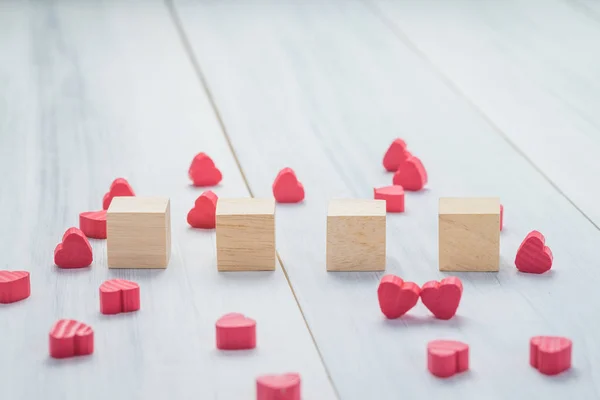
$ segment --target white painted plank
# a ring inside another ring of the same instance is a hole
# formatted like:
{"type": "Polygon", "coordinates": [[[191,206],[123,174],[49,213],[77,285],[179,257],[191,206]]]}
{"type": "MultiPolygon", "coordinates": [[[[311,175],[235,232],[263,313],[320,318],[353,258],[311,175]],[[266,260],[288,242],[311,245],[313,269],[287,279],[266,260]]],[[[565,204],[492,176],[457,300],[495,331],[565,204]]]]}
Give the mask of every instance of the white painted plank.
{"type": "Polygon", "coordinates": [[[600,226],[600,208],[594,198],[600,191],[597,177],[600,171],[597,155],[600,151],[600,75],[600,22],[576,4],[560,0],[540,1],[511,0],[499,2],[487,0],[483,1],[453,0],[447,2],[374,0],[384,16],[395,24],[394,30],[402,40],[411,42],[433,66],[455,84],[457,89],[496,125],[501,132],[525,154],[568,197],[596,224],[600,226]]]}
{"type": "Polygon", "coordinates": [[[242,197],[249,195],[214,115],[181,44],[163,2],[137,1],[67,2],[3,2],[0,6],[0,119],[1,210],[0,241],[1,268],[31,270],[32,296],[24,302],[0,306],[0,397],[8,399],[254,399],[256,376],[265,373],[300,371],[307,398],[336,398],[312,340],[281,268],[271,273],[218,273],[215,262],[214,232],[201,232],[187,227],[185,215],[201,191],[188,185],[187,166],[197,151],[209,152],[223,172],[224,180],[215,190],[219,196],[242,197]],[[52,251],[66,228],[78,223],[78,212],[101,207],[101,199],[113,177],[126,175],[139,195],[162,195],[171,197],[173,252],[168,270],[107,270],[105,241],[93,241],[95,260],[91,268],[80,271],[57,270],[52,264],[52,251]],[[75,318],[91,324],[95,330],[95,354],[90,357],[57,361],[48,356],[48,331],[57,318],[75,318]],[[214,324],[219,315],[235,310],[257,319],[258,345],[255,351],[227,353],[216,351],[214,324]],[[103,316],[99,313],[98,286],[106,279],[117,277],[135,280],[141,285],[142,309],[133,315],[103,316]]]}
{"type": "Polygon", "coordinates": [[[595,266],[599,232],[480,117],[359,2],[306,2],[300,5],[275,0],[246,3],[244,7],[230,3],[177,1],[178,10],[255,196],[268,196],[277,171],[286,165],[294,168],[308,193],[304,204],[277,206],[278,248],[293,287],[342,400],[443,398],[454,399],[598,398],[600,383],[593,371],[599,367],[598,324],[594,322],[600,307],[600,294],[594,289],[600,276],[595,266]],[[427,191],[407,194],[405,215],[388,215],[387,271],[421,284],[445,276],[437,270],[437,205],[439,196],[499,195],[506,209],[506,225],[501,244],[501,272],[492,274],[460,274],[466,288],[458,317],[448,322],[434,321],[422,305],[399,321],[385,321],[377,306],[376,289],[381,273],[327,273],[324,265],[327,200],[337,197],[372,197],[372,187],[391,183],[392,177],[380,166],[384,151],[395,136],[403,136],[429,169],[430,181],[427,191]],[[564,334],[575,341],[574,370],[553,380],[540,375],[528,365],[528,339],[536,334],[564,334]],[[427,341],[439,338],[465,339],[471,346],[472,372],[456,379],[436,380],[426,370],[425,348],[427,341]],[[531,228],[543,231],[555,255],[555,271],[545,276],[518,275],[512,263],[518,245],[531,228]]]}

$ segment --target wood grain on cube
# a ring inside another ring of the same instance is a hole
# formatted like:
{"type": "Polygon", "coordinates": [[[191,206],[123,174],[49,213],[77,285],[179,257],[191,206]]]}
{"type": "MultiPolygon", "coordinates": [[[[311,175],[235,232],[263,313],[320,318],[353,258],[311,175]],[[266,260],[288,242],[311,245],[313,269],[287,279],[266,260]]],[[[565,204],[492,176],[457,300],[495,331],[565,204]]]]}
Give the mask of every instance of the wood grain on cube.
{"type": "Polygon", "coordinates": [[[217,254],[217,266],[219,271],[245,271],[274,270],[276,261],[275,246],[275,199],[263,199],[243,198],[241,199],[219,199],[216,212],[217,254]]]}
{"type": "Polygon", "coordinates": [[[439,205],[439,271],[477,271],[482,272],[499,271],[500,207],[499,198],[440,198],[439,205]]]}
{"type": "Polygon", "coordinates": [[[329,206],[327,220],[327,271],[378,271],[385,270],[386,252],[386,202],[382,200],[338,199],[330,201],[329,206]]]}
{"type": "Polygon", "coordinates": [[[124,197],[114,197],[107,212],[107,242],[108,264],[109,268],[166,268],[170,259],[171,246],[170,202],[168,198],[124,197]]]}

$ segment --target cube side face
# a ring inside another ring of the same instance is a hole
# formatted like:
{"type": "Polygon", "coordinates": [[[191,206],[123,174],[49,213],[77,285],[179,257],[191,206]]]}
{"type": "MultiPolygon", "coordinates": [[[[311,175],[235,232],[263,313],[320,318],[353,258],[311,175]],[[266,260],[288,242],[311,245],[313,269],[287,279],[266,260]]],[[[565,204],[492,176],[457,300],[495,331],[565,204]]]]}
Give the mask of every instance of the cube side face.
{"type": "Polygon", "coordinates": [[[223,215],[217,215],[216,224],[217,266],[219,271],[249,271],[274,270],[276,265],[275,234],[275,221],[274,214],[252,215],[223,215]]]}
{"type": "Polygon", "coordinates": [[[168,206],[164,213],[111,213],[107,212],[107,255],[109,268],[166,268],[169,262],[171,237],[170,222],[170,206],[168,206]]]}
{"type": "Polygon", "coordinates": [[[327,271],[385,271],[386,255],[386,216],[328,216],[327,223],[327,240],[326,261],[327,271]]]}
{"type": "Polygon", "coordinates": [[[500,221],[499,208],[498,213],[488,214],[439,214],[439,271],[448,271],[495,272],[499,270],[500,248],[500,232],[499,227],[500,221]]]}

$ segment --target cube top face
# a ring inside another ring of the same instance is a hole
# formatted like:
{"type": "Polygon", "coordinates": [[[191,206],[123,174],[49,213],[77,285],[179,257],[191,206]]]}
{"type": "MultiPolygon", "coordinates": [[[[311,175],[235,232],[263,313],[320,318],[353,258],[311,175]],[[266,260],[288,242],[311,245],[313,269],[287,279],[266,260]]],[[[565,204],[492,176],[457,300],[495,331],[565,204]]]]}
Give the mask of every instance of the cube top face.
{"type": "Polygon", "coordinates": [[[488,214],[500,214],[500,198],[440,198],[439,203],[439,214],[448,215],[488,214]]]}
{"type": "Polygon", "coordinates": [[[130,213],[135,214],[164,214],[169,206],[169,198],[153,197],[124,196],[126,197],[114,197],[107,211],[108,214],[115,214],[119,213],[128,214],[130,213]]]}
{"type": "Polygon", "coordinates": [[[219,199],[217,203],[216,215],[262,215],[271,215],[275,213],[275,200],[273,199],[238,198],[240,199],[219,199]]]}
{"type": "Polygon", "coordinates": [[[386,204],[385,200],[375,200],[353,199],[335,199],[330,201],[328,211],[328,217],[340,217],[381,216],[386,217],[386,204]]]}

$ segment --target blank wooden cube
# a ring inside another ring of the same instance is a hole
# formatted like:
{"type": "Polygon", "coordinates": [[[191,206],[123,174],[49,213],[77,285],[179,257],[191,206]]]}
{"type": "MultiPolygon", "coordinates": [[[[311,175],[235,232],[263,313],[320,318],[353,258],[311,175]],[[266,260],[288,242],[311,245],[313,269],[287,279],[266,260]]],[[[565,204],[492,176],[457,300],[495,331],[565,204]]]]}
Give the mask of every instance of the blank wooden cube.
{"type": "Polygon", "coordinates": [[[439,271],[477,271],[482,272],[499,270],[500,234],[500,200],[496,198],[441,198],[439,204],[439,271]]]}
{"type": "Polygon", "coordinates": [[[345,200],[332,200],[329,204],[327,223],[327,271],[380,271],[385,270],[386,258],[386,200],[369,200],[347,199],[345,200]]]}
{"type": "Polygon", "coordinates": [[[219,271],[247,271],[274,270],[276,264],[275,235],[275,199],[263,199],[245,198],[243,199],[219,199],[217,203],[216,221],[217,266],[219,271]]]}
{"type": "Polygon", "coordinates": [[[150,198],[129,196],[131,197],[114,197],[107,212],[107,242],[108,264],[109,268],[166,268],[170,259],[171,246],[170,200],[166,198],[150,198]]]}

